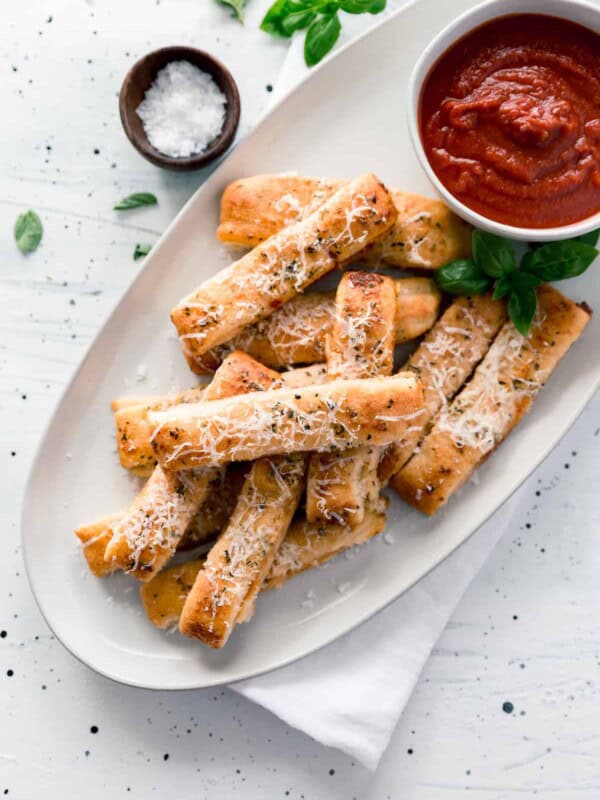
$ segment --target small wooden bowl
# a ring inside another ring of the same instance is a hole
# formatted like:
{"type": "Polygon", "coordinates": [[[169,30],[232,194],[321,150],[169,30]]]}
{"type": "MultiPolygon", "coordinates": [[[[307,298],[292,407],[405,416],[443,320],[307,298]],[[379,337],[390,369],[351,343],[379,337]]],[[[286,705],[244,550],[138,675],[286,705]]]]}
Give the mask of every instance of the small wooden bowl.
{"type": "Polygon", "coordinates": [[[121,88],[119,100],[120,118],[127,137],[140,154],[156,166],[176,171],[192,171],[207,165],[221,155],[231,145],[238,127],[240,116],[240,97],[236,82],[225,66],[211,55],[198,49],[182,46],[172,46],[163,48],[149,53],[136,62],[127,73],[121,88]],[[222,131],[210,145],[201,153],[186,157],[179,158],[167,156],[152,146],[147,137],[142,122],[136,111],[159,71],[169,63],[178,60],[186,60],[211,75],[227,99],[225,120],[222,131]]]}

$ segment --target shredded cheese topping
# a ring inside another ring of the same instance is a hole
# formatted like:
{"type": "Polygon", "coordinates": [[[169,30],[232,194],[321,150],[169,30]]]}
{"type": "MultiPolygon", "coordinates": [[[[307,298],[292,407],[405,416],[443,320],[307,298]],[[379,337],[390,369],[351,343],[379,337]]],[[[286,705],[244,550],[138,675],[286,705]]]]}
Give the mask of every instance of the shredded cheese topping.
{"type": "MultiPolygon", "coordinates": [[[[545,375],[533,365],[536,355],[529,338],[525,338],[508,322],[495,340],[471,381],[450,405],[443,409],[436,423],[436,429],[449,433],[459,450],[466,447],[477,450],[483,455],[489,453],[504,437],[511,424],[516,409],[522,400],[529,402],[534,399],[544,382],[545,375]],[[532,374],[532,378],[518,376],[532,374]]],[[[532,325],[532,330],[540,326],[539,316],[532,325]]]]}
{"type": "Polygon", "coordinates": [[[209,595],[204,598],[204,611],[208,610],[209,620],[206,628],[213,633],[217,614],[220,622],[228,631],[234,624],[240,604],[246,596],[250,586],[258,576],[265,574],[269,567],[276,547],[284,536],[303,489],[306,461],[304,456],[295,455],[261,460],[254,464],[246,479],[229,523],[217,545],[209,554],[202,571],[211,588],[209,595]],[[218,612],[225,607],[231,607],[234,614],[218,612]]]}
{"type": "Polygon", "coordinates": [[[128,552],[126,571],[152,573],[169,560],[213,483],[217,483],[221,479],[220,471],[202,471],[192,470],[167,476],[158,466],[137,501],[112,527],[112,541],[110,547],[111,552],[118,552],[123,545],[128,552]]]}

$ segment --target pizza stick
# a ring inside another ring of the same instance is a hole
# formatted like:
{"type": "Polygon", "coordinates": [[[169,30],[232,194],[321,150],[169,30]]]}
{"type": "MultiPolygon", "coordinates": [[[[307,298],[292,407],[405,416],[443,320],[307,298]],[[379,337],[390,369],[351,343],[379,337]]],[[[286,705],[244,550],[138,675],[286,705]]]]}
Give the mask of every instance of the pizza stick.
{"type": "Polygon", "coordinates": [[[305,485],[306,457],[302,453],[260,459],[253,464],[247,476],[227,527],[208,554],[204,566],[199,572],[185,602],[178,629],[185,635],[199,639],[214,648],[223,648],[231,634],[242,606],[246,607],[245,614],[251,613],[255,600],[298,505],[305,485]]]}
{"type": "Polygon", "coordinates": [[[345,260],[355,255],[386,232],[395,223],[396,211],[388,191],[373,174],[367,174],[345,185],[318,209],[302,221],[279,232],[234,263],[205,282],[173,309],[171,316],[179,335],[186,356],[192,360],[214,347],[230,340],[247,325],[252,324],[267,316],[345,260]]]}
{"type": "MultiPolygon", "coordinates": [[[[188,551],[213,540],[224,528],[228,521],[240,491],[246,470],[246,465],[234,465],[229,467],[221,483],[213,489],[191,522],[177,547],[178,552],[188,551]]],[[[97,577],[104,577],[116,571],[118,567],[114,561],[107,561],[105,557],[106,548],[112,538],[112,528],[126,513],[120,512],[105,517],[77,528],[75,533],[81,543],[84,556],[91,572],[97,577]]]]}
{"type": "MultiPolygon", "coordinates": [[[[346,181],[324,178],[312,178],[289,174],[276,175],[259,175],[234,181],[226,188],[221,201],[220,223],[217,234],[220,241],[242,247],[253,247],[286,227],[297,223],[313,212],[344,185],[346,181]]],[[[397,219],[388,233],[361,255],[361,261],[377,265],[381,263],[394,267],[425,269],[436,269],[451,260],[470,257],[471,239],[471,228],[440,201],[398,191],[391,191],[392,197],[398,213],[397,219]]]]}
{"type": "MultiPolygon", "coordinates": [[[[360,379],[391,374],[393,369],[396,307],[396,294],[393,279],[374,273],[356,271],[344,273],[337,290],[333,326],[327,340],[327,369],[331,379],[346,377],[360,379]]],[[[310,457],[307,482],[306,515],[310,522],[328,520],[353,525],[363,520],[366,506],[378,497],[380,488],[377,471],[381,450],[374,444],[337,453],[315,453],[310,457]]]]}
{"type": "MultiPolygon", "coordinates": [[[[105,559],[117,567],[142,580],[148,580],[170,560],[191,521],[211,491],[221,480],[220,469],[192,470],[176,474],[164,470],[158,464],[149,479],[124,516],[113,525],[111,538],[106,548],[105,559]]],[[[222,365],[205,391],[204,398],[208,401],[228,396],[232,392],[255,392],[262,387],[269,387],[279,376],[244,354],[234,352],[222,365]]],[[[184,404],[175,408],[192,407],[184,404]]]]}
{"type": "Polygon", "coordinates": [[[148,412],[152,410],[161,410],[180,403],[197,402],[202,399],[204,391],[203,386],[171,395],[150,397],[146,399],[140,398],[118,398],[112,402],[116,432],[117,451],[121,465],[141,477],[150,476],[156,464],[156,459],[150,443],[152,429],[148,422],[148,412]]]}
{"type": "Polygon", "coordinates": [[[386,515],[388,500],[383,496],[379,496],[373,506],[367,508],[362,521],[353,527],[336,524],[309,523],[305,518],[293,522],[275,558],[270,572],[264,584],[263,589],[279,588],[289,578],[310,568],[318,566],[350,547],[364,543],[384,530],[387,519],[386,515]]]}
{"type": "Polygon", "coordinates": [[[454,399],[452,403],[441,411],[417,452],[392,479],[391,484],[401,497],[426,514],[433,515],[467,481],[475,469],[508,435],[529,409],[537,395],[562,357],[581,334],[590,318],[589,312],[546,284],[538,289],[538,309],[528,336],[524,338],[509,321],[504,325],[471,380],[454,399]]]}
{"type": "MultiPolygon", "coordinates": [[[[295,297],[268,317],[242,330],[240,334],[228,342],[210,350],[199,357],[189,361],[191,368],[199,374],[214,370],[232,350],[242,350],[263,363],[274,368],[288,367],[295,364],[310,364],[323,362],[325,358],[325,341],[332,328],[335,308],[335,290],[324,292],[313,292],[295,297]]],[[[434,281],[428,278],[401,278],[395,280],[396,300],[395,343],[400,344],[421,336],[435,323],[439,310],[441,295],[434,281]]]]}
{"type": "MultiPolygon", "coordinates": [[[[205,387],[199,387],[176,394],[137,398],[134,404],[127,404],[127,398],[114,400],[111,404],[115,410],[115,416],[117,450],[121,465],[140,477],[149,477],[157,463],[151,443],[151,439],[154,428],[148,421],[148,411],[163,410],[179,403],[197,402],[202,399],[205,387]]],[[[305,386],[323,383],[327,380],[326,364],[315,364],[302,368],[293,369],[278,375],[278,385],[290,387],[305,386]]],[[[241,359],[247,359],[247,354],[229,353],[228,365],[230,369],[229,378],[232,382],[229,392],[234,395],[239,393],[233,384],[237,381],[242,389],[247,388],[247,379],[241,359]]]]}
{"type": "Polygon", "coordinates": [[[165,469],[173,471],[220,465],[233,461],[244,461],[271,455],[305,451],[334,451],[362,445],[384,445],[401,438],[414,416],[421,409],[423,393],[419,380],[412,373],[401,373],[393,377],[334,381],[322,386],[277,389],[250,396],[179,406],[160,412],[149,412],[150,421],[157,426],[152,443],[159,462],[165,469]]]}
{"type": "Polygon", "coordinates": [[[483,357],[506,319],[506,307],[504,303],[485,295],[457,298],[447,309],[410,358],[403,368],[417,374],[422,382],[424,394],[424,404],[422,412],[414,421],[401,440],[390,445],[386,450],[379,466],[379,478],[385,485],[392,475],[400,470],[413,453],[426,432],[427,427],[437,413],[460,389],[483,357]]]}
{"type": "MultiPolygon", "coordinates": [[[[276,556],[261,590],[279,588],[291,577],[325,562],[350,547],[362,544],[381,532],[385,528],[387,500],[380,498],[376,509],[368,509],[361,524],[353,528],[336,525],[313,525],[302,519],[292,523],[276,556]]],[[[187,597],[206,560],[205,555],[196,559],[168,568],[140,587],[140,594],[147,617],[157,628],[166,629],[178,624],[187,597]]],[[[237,622],[245,621],[238,617],[237,622]]]]}

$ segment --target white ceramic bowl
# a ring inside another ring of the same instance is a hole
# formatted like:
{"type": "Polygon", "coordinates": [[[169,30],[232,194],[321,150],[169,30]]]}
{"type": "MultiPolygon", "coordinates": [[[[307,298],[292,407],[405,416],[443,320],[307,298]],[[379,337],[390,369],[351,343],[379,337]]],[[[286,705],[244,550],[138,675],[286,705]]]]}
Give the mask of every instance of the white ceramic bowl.
{"type": "Polygon", "coordinates": [[[423,148],[419,127],[419,108],[421,88],[431,68],[442,54],[459,39],[475,28],[495,18],[511,14],[526,13],[537,13],[566,19],[580,24],[600,34],[600,2],[585,2],[581,0],[489,0],[460,16],[437,35],[423,52],[413,68],[409,84],[408,122],[411,139],[422,166],[434,186],[445,201],[456,213],[476,227],[507,238],[530,241],[548,241],[578,236],[600,227],[600,213],[568,225],[549,228],[524,228],[507,225],[488,218],[472,210],[457,199],[442,183],[433,170],[423,148]]]}

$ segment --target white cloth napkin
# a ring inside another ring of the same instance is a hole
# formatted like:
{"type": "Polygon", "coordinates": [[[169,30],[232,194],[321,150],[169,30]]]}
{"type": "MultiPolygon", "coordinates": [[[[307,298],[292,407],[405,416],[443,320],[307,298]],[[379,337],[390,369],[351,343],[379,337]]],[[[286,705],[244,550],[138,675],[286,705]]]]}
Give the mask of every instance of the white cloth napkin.
{"type": "MultiPolygon", "coordinates": [[[[374,618],[341,639],[296,663],[266,675],[234,684],[231,688],[268,709],[285,721],[323,743],[348,753],[369,769],[376,768],[431,651],[470,582],[477,573],[503,533],[510,525],[518,495],[502,509],[502,524],[498,513],[464,545],[423,580],[374,618]]],[[[303,36],[299,35],[292,43],[273,95],[273,103],[285,94],[308,73],[303,60],[303,36]]],[[[381,17],[344,15],[342,44],[381,21],[381,17]]],[[[390,16],[405,3],[400,0],[389,0],[386,15],[390,16]]]]}

